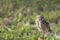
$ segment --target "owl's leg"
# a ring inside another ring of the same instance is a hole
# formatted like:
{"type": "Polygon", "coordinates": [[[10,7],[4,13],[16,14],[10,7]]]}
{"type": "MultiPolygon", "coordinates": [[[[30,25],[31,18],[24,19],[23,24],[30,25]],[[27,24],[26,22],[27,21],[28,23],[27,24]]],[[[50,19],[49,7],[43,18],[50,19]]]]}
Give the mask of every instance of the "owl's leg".
{"type": "Polygon", "coordinates": [[[42,32],[41,36],[40,37],[44,39],[46,39],[49,34],[49,33],[42,32]]]}
{"type": "Polygon", "coordinates": [[[40,36],[40,38],[44,39],[44,33],[42,32],[40,36]]]}
{"type": "Polygon", "coordinates": [[[46,37],[50,34],[48,33],[46,33],[45,32],[44,37],[46,37]]]}

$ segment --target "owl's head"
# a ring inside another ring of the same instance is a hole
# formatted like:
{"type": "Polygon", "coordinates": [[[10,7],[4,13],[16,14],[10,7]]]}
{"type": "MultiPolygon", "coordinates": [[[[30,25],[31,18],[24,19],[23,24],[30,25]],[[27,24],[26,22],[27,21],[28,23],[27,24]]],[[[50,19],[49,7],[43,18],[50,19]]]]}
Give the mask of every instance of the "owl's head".
{"type": "Polygon", "coordinates": [[[36,17],[40,20],[44,20],[44,16],[43,15],[39,15],[36,17]]]}

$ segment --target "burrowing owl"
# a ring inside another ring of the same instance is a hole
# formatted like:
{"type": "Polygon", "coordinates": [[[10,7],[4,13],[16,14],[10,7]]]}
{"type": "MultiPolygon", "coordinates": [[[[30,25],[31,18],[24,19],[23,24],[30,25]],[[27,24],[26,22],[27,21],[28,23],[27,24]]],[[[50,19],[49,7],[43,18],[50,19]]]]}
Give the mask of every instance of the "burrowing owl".
{"type": "Polygon", "coordinates": [[[38,15],[35,21],[36,24],[39,31],[43,33],[44,35],[52,32],[49,25],[49,22],[46,21],[43,15],[39,15],[39,17],[38,15]]]}

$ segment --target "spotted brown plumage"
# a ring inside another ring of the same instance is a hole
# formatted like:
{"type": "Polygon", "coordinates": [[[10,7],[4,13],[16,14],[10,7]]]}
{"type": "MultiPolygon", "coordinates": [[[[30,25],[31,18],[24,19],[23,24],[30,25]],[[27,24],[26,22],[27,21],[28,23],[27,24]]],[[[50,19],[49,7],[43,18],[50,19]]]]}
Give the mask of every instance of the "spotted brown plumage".
{"type": "Polygon", "coordinates": [[[35,22],[39,31],[43,33],[43,35],[49,34],[53,32],[52,31],[49,25],[49,22],[46,21],[43,15],[39,15],[38,17],[37,15],[35,22]]]}

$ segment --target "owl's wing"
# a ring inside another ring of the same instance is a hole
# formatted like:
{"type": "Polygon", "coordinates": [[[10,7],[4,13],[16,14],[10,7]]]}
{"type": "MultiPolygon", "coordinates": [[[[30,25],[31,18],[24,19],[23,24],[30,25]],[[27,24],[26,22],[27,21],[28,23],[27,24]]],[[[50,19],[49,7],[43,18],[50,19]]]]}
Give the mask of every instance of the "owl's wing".
{"type": "Polygon", "coordinates": [[[49,22],[46,22],[46,25],[48,26],[46,26],[49,30],[49,32],[53,32],[52,31],[50,27],[49,22]]]}
{"type": "Polygon", "coordinates": [[[46,30],[47,28],[49,32],[53,32],[52,31],[50,28],[49,22],[45,21],[44,20],[44,24],[46,28],[46,30]]]}

